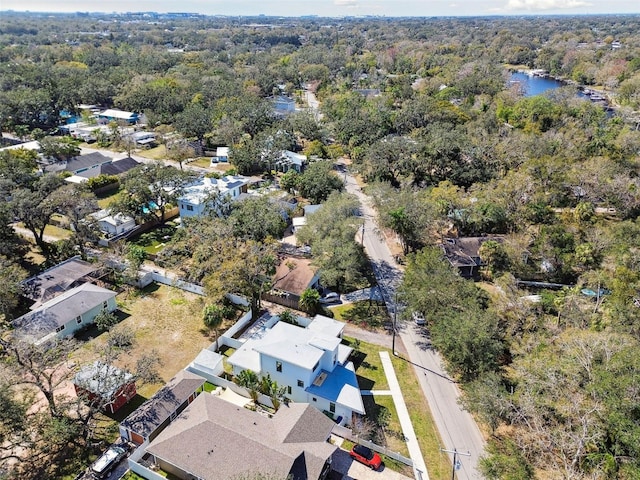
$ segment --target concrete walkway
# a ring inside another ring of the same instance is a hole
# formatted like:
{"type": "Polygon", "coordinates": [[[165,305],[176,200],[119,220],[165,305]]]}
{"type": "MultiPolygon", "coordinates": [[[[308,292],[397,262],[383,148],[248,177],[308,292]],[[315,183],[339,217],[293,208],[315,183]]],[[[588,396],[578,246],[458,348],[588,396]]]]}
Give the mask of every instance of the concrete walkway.
{"type": "MultiPolygon", "coordinates": [[[[413,462],[414,474],[416,479],[429,480],[427,469],[411,421],[389,354],[386,350],[379,353],[383,367],[389,386],[389,390],[392,396],[409,452],[410,457],[413,462]]],[[[375,394],[378,392],[370,392],[375,394]]]]}

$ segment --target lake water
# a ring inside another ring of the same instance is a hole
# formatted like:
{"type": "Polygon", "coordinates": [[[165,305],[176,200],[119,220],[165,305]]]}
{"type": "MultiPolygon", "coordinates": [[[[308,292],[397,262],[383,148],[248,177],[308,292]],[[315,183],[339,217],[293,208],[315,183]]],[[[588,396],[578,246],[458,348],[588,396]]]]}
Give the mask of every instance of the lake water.
{"type": "Polygon", "coordinates": [[[525,96],[529,97],[539,95],[548,90],[555,89],[563,86],[563,83],[553,79],[546,78],[535,76],[530,76],[524,73],[515,72],[511,75],[510,82],[518,82],[522,86],[525,96]]]}

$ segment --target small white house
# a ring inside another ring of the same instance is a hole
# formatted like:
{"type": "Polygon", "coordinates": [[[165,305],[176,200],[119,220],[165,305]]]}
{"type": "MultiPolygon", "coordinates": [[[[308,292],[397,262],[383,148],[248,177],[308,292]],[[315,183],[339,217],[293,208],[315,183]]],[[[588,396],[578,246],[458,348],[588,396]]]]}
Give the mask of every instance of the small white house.
{"type": "Polygon", "coordinates": [[[225,196],[232,200],[247,192],[250,178],[238,175],[234,176],[229,175],[218,179],[205,177],[185,188],[184,192],[178,200],[179,211],[181,218],[186,217],[190,217],[202,215],[208,207],[212,207],[211,202],[212,197],[216,195],[225,196]]]}
{"type": "Polygon", "coordinates": [[[122,213],[111,214],[109,210],[104,210],[104,209],[92,215],[97,221],[99,229],[109,237],[116,236],[127,232],[136,227],[135,219],[122,213]]]}
{"type": "Polygon", "coordinates": [[[42,304],[36,309],[14,320],[15,334],[37,345],[42,344],[57,337],[62,338],[73,335],[76,331],[93,323],[96,316],[103,311],[112,312],[117,308],[115,292],[90,283],[84,283],[42,304]]]}
{"type": "Polygon", "coordinates": [[[286,387],[286,397],[295,402],[308,403],[332,416],[337,420],[340,416],[345,421],[350,421],[353,413],[364,414],[365,410],[356,377],[354,365],[348,360],[352,349],[341,342],[345,324],[327,317],[317,315],[305,328],[280,321],[270,328],[259,332],[247,340],[228,360],[228,364],[232,366],[234,375],[238,375],[242,370],[251,370],[261,377],[268,375],[281,386],[286,387]]]}

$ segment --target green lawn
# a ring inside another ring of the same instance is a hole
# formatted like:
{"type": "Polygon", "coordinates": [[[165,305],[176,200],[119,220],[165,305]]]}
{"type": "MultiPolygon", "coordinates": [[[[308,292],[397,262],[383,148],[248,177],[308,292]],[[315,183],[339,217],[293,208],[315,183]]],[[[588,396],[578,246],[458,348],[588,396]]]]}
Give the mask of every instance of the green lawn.
{"type": "Polygon", "coordinates": [[[137,151],[137,155],[147,158],[155,160],[162,160],[167,158],[167,154],[166,149],[164,145],[160,145],[153,148],[137,151]]]}
{"type": "Polygon", "coordinates": [[[105,209],[113,202],[117,199],[121,192],[117,189],[115,190],[96,195],[98,199],[98,205],[101,209],[105,209]]]}
{"type": "MultiPolygon", "coordinates": [[[[451,463],[448,457],[440,451],[442,444],[440,437],[431,415],[430,409],[419,384],[411,364],[401,358],[392,355],[390,350],[376,345],[360,342],[357,349],[354,353],[354,364],[360,389],[384,390],[389,388],[379,355],[379,351],[388,351],[390,355],[417,438],[428,469],[430,479],[445,480],[450,478],[451,463]]],[[[374,422],[381,407],[386,407],[391,412],[391,420],[387,429],[387,441],[389,448],[407,456],[406,446],[401,439],[401,428],[391,396],[363,397],[367,413],[374,422]]],[[[344,337],[351,347],[355,348],[356,342],[354,338],[344,337]]],[[[390,468],[394,469],[394,462],[385,460],[385,464],[390,468]]]]}
{"type": "Polygon", "coordinates": [[[195,160],[190,162],[189,161],[189,165],[192,165],[203,168],[210,168],[211,164],[210,161],[210,157],[200,157],[195,160]]]}
{"type": "Polygon", "coordinates": [[[330,308],[334,315],[335,319],[353,324],[366,329],[376,329],[382,327],[385,323],[390,321],[389,315],[383,302],[365,300],[348,304],[340,305],[330,308]]]}

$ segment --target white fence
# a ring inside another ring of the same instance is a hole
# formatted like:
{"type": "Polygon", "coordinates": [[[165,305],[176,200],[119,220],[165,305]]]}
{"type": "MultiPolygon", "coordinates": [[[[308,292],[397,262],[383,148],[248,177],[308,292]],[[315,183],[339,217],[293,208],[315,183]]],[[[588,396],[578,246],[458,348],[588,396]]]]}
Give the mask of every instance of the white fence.
{"type": "Polygon", "coordinates": [[[409,466],[413,466],[413,461],[409,458],[406,457],[383,446],[378,445],[374,443],[354,435],[351,429],[336,424],[333,428],[332,433],[340,437],[345,438],[353,442],[358,443],[398,461],[409,466]]]}

